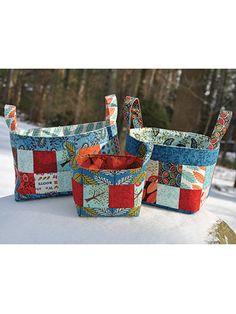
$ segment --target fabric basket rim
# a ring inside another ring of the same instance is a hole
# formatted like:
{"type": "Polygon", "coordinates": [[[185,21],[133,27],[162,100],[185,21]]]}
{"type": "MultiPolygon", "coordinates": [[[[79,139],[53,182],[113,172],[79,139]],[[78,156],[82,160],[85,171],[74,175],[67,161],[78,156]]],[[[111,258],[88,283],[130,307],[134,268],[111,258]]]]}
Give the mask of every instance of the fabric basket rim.
{"type": "Polygon", "coordinates": [[[215,151],[219,149],[220,145],[220,143],[213,149],[205,148],[201,148],[187,147],[172,145],[167,145],[159,143],[153,143],[153,141],[149,139],[150,140],[140,140],[133,136],[132,132],[135,131],[139,131],[144,129],[146,130],[150,130],[154,129],[159,130],[163,130],[171,132],[176,132],[184,134],[195,135],[201,136],[204,137],[210,141],[210,137],[206,135],[200,134],[201,133],[188,132],[173,130],[166,129],[162,128],[152,127],[145,127],[141,128],[131,128],[129,133],[127,135],[134,139],[135,140],[141,143],[149,143],[151,142],[154,146],[154,150],[156,146],[164,147],[169,149],[173,148],[180,149],[184,149],[202,151],[215,151]]]}
{"type": "Polygon", "coordinates": [[[9,130],[10,135],[11,134],[15,134],[18,136],[23,137],[42,138],[57,138],[70,137],[80,135],[85,135],[89,133],[99,131],[107,128],[108,127],[112,127],[115,125],[110,124],[105,120],[101,120],[103,121],[98,121],[85,123],[69,125],[61,126],[49,127],[29,128],[31,129],[18,128],[15,130],[9,130]],[[73,133],[64,135],[66,134],[61,135],[53,134],[51,136],[28,134],[21,134],[21,131],[29,132],[31,131],[38,130],[38,131],[42,130],[59,129],[66,129],[67,127],[84,126],[91,124],[100,124],[98,123],[103,123],[104,125],[103,127],[92,129],[94,130],[89,131],[81,132],[77,134],[72,132],[74,132],[75,131],[70,131],[73,133]]]}

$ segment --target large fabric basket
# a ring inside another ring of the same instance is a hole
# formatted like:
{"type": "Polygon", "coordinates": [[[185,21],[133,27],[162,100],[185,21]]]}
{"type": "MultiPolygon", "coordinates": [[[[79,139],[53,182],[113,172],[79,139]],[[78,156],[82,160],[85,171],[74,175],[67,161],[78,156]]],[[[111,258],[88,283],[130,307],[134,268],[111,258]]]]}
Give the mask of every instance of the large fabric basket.
{"type": "Polygon", "coordinates": [[[139,215],[141,205],[147,164],[151,157],[152,149],[150,145],[146,145],[142,150],[144,158],[122,155],[98,155],[76,156],[77,165],[74,169],[72,183],[74,200],[77,210],[79,216],[91,217],[95,216],[110,217],[117,217],[121,216],[132,217],[139,215]]]}
{"type": "Polygon", "coordinates": [[[119,153],[119,146],[116,121],[117,117],[117,101],[115,95],[105,96],[106,118],[104,121],[75,125],[46,128],[36,128],[28,130],[17,128],[16,115],[16,107],[11,105],[5,105],[5,119],[10,131],[10,137],[14,161],[16,179],[15,190],[15,201],[23,200],[43,198],[52,196],[67,195],[72,193],[72,188],[71,183],[72,173],[70,165],[70,161],[79,153],[104,153],[115,154],[119,153]]]}
{"type": "Polygon", "coordinates": [[[126,141],[126,152],[134,156],[138,155],[142,143],[153,143],[154,147],[151,159],[147,167],[146,179],[143,197],[143,202],[151,205],[179,211],[186,213],[193,213],[198,211],[206,199],[208,195],[211,184],[213,173],[219,152],[220,141],[226,132],[232,116],[232,112],[228,111],[221,111],[219,115],[211,137],[195,133],[174,131],[170,130],[155,128],[147,128],[143,127],[143,123],[140,104],[138,98],[127,96],[124,102],[124,117],[128,124],[128,131],[126,141]],[[131,123],[133,123],[134,128],[131,128],[131,123]]]}

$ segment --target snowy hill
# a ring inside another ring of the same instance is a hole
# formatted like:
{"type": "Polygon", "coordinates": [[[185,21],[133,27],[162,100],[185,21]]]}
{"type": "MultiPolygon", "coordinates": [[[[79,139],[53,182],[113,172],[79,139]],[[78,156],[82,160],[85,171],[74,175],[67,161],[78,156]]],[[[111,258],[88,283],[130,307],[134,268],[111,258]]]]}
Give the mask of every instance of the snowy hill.
{"type": "MultiPolygon", "coordinates": [[[[226,222],[236,232],[236,190],[232,187],[236,172],[222,167],[217,167],[215,173],[213,182],[214,186],[207,201],[199,212],[193,215],[187,215],[142,205],[141,217],[137,218],[78,218],[73,203],[72,197],[63,197],[16,203],[13,198],[14,184],[14,174],[9,135],[4,119],[0,116],[0,175],[1,179],[0,188],[0,243],[213,243],[218,242],[222,243],[235,242],[236,237],[234,233],[222,220],[226,222]]],[[[19,124],[25,128],[33,127],[25,123],[19,124]]]]}

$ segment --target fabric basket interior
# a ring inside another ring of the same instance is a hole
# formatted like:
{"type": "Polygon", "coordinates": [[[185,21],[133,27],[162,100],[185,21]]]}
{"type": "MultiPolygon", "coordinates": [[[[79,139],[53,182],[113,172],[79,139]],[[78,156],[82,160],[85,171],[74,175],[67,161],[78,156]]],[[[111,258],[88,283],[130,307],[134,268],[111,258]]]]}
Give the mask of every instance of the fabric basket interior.
{"type": "Polygon", "coordinates": [[[120,170],[137,169],[141,168],[143,163],[143,159],[134,156],[112,155],[91,155],[87,156],[77,156],[76,159],[79,166],[80,167],[87,169],[94,170],[120,170]]]}

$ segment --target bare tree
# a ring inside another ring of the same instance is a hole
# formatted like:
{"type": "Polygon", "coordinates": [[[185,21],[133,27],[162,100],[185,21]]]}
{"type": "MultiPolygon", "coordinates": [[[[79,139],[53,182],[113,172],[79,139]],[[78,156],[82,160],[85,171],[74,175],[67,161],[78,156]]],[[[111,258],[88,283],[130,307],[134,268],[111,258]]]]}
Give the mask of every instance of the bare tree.
{"type": "Polygon", "coordinates": [[[205,79],[208,70],[196,69],[183,69],[180,80],[180,84],[177,92],[176,99],[174,106],[174,111],[171,123],[171,128],[184,131],[196,131],[201,117],[201,107],[204,102],[205,86],[206,86],[205,79]]]}

